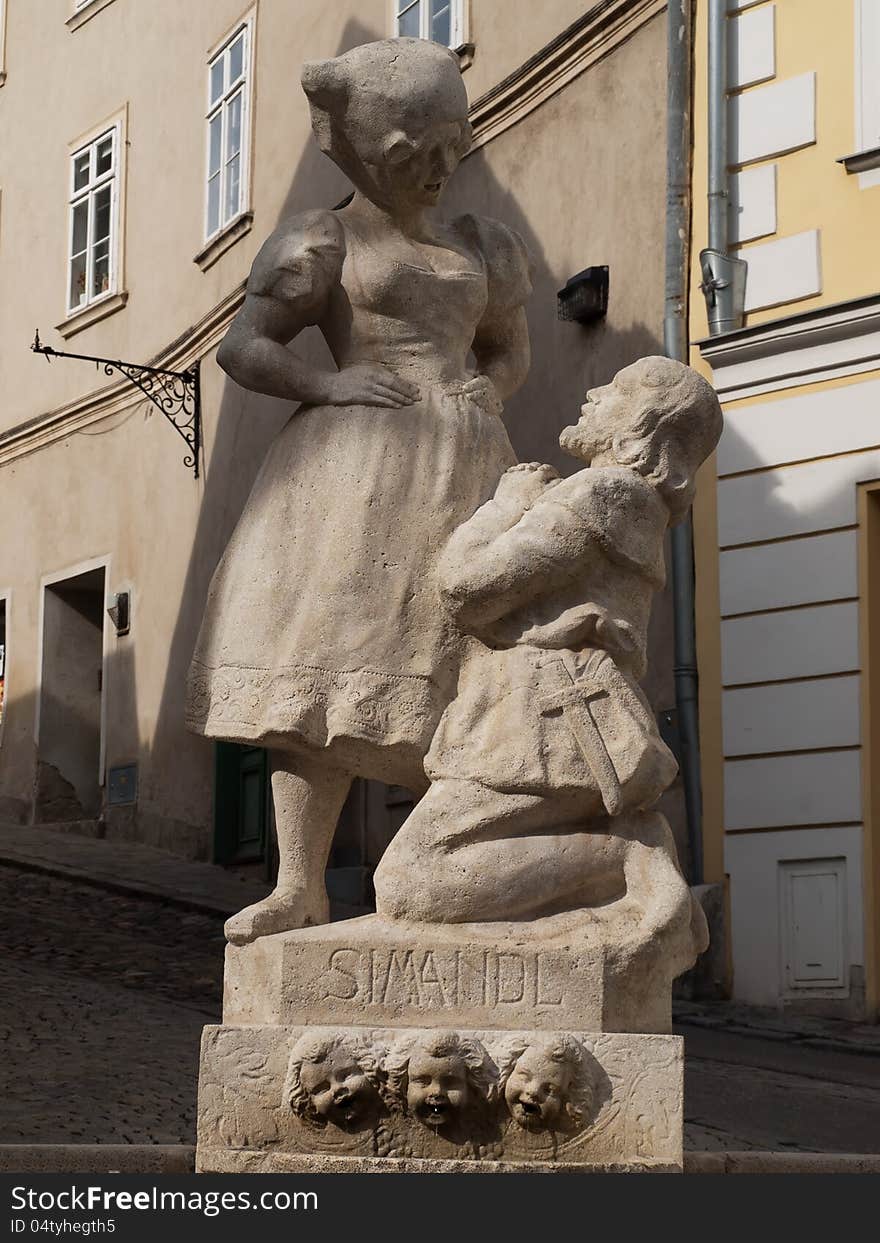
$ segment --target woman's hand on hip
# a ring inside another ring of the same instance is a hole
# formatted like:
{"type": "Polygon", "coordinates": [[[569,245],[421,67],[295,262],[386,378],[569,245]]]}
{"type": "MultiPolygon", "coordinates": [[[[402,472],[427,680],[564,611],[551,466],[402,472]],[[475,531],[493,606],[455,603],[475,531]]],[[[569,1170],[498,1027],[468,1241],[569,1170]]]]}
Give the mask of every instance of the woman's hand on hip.
{"type": "Polygon", "coordinates": [[[500,417],[503,411],[501,399],[495,385],[487,375],[479,374],[466,382],[462,388],[462,393],[465,395],[486,413],[500,417]]]}
{"type": "Polygon", "coordinates": [[[326,375],[326,395],[323,399],[326,404],[343,406],[348,405],[363,405],[395,408],[407,406],[419,400],[421,395],[418,386],[394,373],[390,368],[380,364],[358,364],[326,375]]]}

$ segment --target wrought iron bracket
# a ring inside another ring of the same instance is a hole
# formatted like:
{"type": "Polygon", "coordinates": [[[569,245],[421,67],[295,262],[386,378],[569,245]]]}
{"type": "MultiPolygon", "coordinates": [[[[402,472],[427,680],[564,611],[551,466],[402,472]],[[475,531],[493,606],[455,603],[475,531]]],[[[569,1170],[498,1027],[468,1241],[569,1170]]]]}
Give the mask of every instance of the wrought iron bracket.
{"type": "Polygon", "coordinates": [[[53,357],[75,359],[93,362],[109,377],[118,372],[138,388],[162,414],[184,441],[190,450],[183,460],[185,466],[193,469],[194,477],[198,480],[202,438],[199,361],[183,371],[177,371],[57,350],[42,344],[37,331],[30,348],[33,352],[44,355],[49,363],[53,357]]]}

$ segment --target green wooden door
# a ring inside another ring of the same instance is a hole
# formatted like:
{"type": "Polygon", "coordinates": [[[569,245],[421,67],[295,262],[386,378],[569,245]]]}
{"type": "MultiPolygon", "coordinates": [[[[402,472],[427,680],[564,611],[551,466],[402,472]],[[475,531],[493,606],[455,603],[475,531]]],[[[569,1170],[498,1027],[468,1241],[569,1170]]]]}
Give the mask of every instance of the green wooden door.
{"type": "Polygon", "coordinates": [[[262,861],[266,855],[268,812],[268,777],[267,754],[264,749],[219,742],[215,745],[214,862],[224,864],[262,861]]]}

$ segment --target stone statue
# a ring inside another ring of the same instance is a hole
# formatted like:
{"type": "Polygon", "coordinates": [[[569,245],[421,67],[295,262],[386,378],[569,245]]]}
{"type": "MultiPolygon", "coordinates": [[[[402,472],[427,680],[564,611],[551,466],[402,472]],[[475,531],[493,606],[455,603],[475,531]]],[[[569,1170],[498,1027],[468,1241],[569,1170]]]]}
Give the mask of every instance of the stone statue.
{"type": "MultiPolygon", "coordinates": [[[[550,467],[527,463],[509,468],[491,499],[453,533],[438,564],[441,594],[456,625],[473,636],[455,696],[441,720],[424,765],[433,784],[390,844],[375,875],[378,912],[397,918],[445,922],[523,918],[602,903],[622,893],[632,838],[676,855],[664,821],[643,811],[653,805],[675,776],[678,765],[662,741],[637,679],[645,673],[647,632],[652,596],[665,583],[664,538],[668,526],[688,513],[697,468],[714,448],[721,431],[721,411],[712,387],[689,367],[664,358],[645,358],[620,372],[609,386],[589,393],[578,424],[561,433],[561,446],[588,465],[563,481],[550,467]],[[616,833],[614,818],[626,815],[626,833],[616,833]]],[[[680,880],[682,901],[690,903],[687,886],[680,880]]]]}
{"type": "Polygon", "coordinates": [[[500,402],[523,381],[529,359],[523,304],[530,287],[524,244],[501,224],[467,215],[442,225],[427,214],[468,144],[467,104],[454,56],[429,41],[388,39],[303,69],[317,141],[356,185],[349,207],[297,217],[269,239],[254,264],[244,305],[221,348],[219,360],[243,386],[303,402],[273,446],[214,579],[192,670],[188,720],[202,734],[268,746],[281,861],[276,892],[228,921],[223,1025],[206,1029],[202,1047],[197,1164],[202,1171],[553,1169],[682,1169],[682,1041],[671,1033],[671,983],[706,946],[706,919],[681,873],[669,825],[653,807],[677,771],[642,691],[651,600],[664,583],[665,532],[688,512],[698,468],[718,443],[722,413],[713,389],[692,369],[664,358],[642,358],[592,393],[559,443],[584,465],[567,479],[541,463],[517,464],[500,419],[500,402]],[[354,774],[403,784],[423,796],[388,848],[375,874],[377,914],[328,925],[323,870],[339,812],[354,774]],[[285,346],[309,323],[320,325],[340,370],[327,374],[305,367],[285,346]]]}
{"type": "Polygon", "coordinates": [[[423,758],[455,684],[462,640],[449,615],[437,607],[432,568],[449,535],[486,500],[515,458],[500,417],[501,403],[523,383],[530,362],[524,303],[530,291],[529,260],[521,238],[501,223],[470,214],[440,222],[431,213],[470,141],[467,100],[456,56],[437,44],[414,38],[368,43],[332,60],[307,64],[301,75],[319,145],[354,182],[354,199],[345,209],[310,211],[286,221],[265,243],[253,265],[244,304],[217,353],[220,365],[244,388],[302,403],[271,448],[211,585],[188,687],[187,725],[205,736],[268,747],[280,864],[276,891],[227,922],[227,937],[235,943],[329,919],[323,873],[338,817],[355,774],[424,791],[423,758]],[[333,373],[309,368],[285,347],[308,325],[319,325],[339,369],[333,373]]]}

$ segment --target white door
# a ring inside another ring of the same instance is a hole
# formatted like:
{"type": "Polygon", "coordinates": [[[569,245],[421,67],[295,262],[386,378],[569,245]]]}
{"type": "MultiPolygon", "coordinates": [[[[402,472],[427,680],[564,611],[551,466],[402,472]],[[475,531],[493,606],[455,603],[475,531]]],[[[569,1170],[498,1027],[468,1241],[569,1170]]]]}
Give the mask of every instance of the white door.
{"type": "Polygon", "coordinates": [[[829,992],[838,996],[848,988],[845,946],[846,920],[846,859],[780,861],[780,903],[782,963],[785,995],[792,996],[805,993],[829,992]]]}

